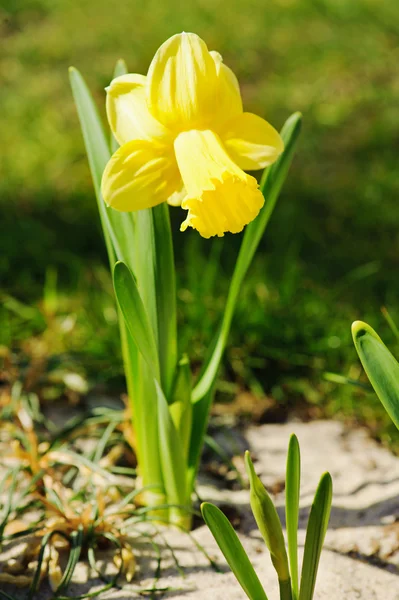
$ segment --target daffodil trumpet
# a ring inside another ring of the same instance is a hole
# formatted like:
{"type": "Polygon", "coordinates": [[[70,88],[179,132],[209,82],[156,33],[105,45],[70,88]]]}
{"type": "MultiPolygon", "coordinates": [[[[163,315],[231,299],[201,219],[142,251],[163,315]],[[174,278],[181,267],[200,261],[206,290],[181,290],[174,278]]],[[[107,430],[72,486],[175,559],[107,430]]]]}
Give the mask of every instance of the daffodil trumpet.
{"type": "Polygon", "coordinates": [[[195,34],[185,33],[171,37],[157,51],[146,76],[128,73],[120,61],[107,92],[106,110],[112,135],[112,155],[108,136],[104,133],[94,102],[80,74],[71,68],[71,83],[86,146],[118,304],[122,352],[129,398],[131,402],[139,476],[146,489],[146,504],[157,506],[156,517],[188,530],[191,522],[192,497],[219,366],[227,340],[239,290],[270,217],[291,162],[300,127],[300,114],[291,115],[280,134],[262,118],[243,111],[237,79],[217,52],[209,52],[204,42],[195,34]],[[197,380],[194,384],[187,355],[178,355],[174,257],[168,205],[187,211],[180,229],[194,228],[205,238],[239,232],[246,228],[230,287],[221,324],[197,380]],[[260,183],[245,171],[266,168],[260,183]]]}

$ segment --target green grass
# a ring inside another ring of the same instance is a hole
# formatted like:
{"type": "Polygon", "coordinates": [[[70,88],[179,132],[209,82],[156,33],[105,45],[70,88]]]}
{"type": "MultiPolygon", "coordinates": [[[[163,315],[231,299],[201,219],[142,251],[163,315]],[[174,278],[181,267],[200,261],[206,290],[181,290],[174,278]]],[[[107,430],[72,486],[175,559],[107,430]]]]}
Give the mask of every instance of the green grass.
{"type": "MultiPolygon", "coordinates": [[[[298,154],[265,239],[241,295],[222,378],[250,388],[256,393],[271,393],[278,403],[299,407],[305,402],[313,416],[340,414],[365,421],[385,439],[396,438],[376,400],[355,388],[338,386],[324,380],[324,371],[358,377],[360,369],[350,336],[350,323],[356,319],[368,320],[390,344],[395,341],[378,309],[386,304],[397,321],[399,229],[397,158],[399,125],[398,32],[399,4],[374,0],[246,0],[189,2],[150,0],[144,5],[136,0],[120,0],[116,5],[104,0],[27,0],[20,2],[5,0],[0,5],[1,56],[0,125],[3,140],[0,167],[0,238],[3,244],[0,265],[1,290],[34,310],[23,310],[8,300],[1,309],[0,343],[17,349],[46,326],[36,307],[41,301],[46,269],[53,266],[58,275],[59,314],[76,315],[76,325],[57,347],[48,349],[59,357],[61,350],[95,383],[103,382],[107,389],[123,388],[112,292],[104,267],[106,259],[79,125],[68,84],[67,67],[72,63],[82,71],[95,93],[100,107],[116,60],[124,56],[131,70],[145,73],[156,48],[169,36],[181,30],[195,31],[205,39],[210,48],[220,51],[239,77],[246,109],[266,117],[278,128],[295,109],[304,113],[304,129],[298,154]]],[[[184,325],[181,347],[188,347],[194,363],[199,363],[221,312],[239,240],[231,235],[213,244],[199,239],[196,232],[178,233],[183,214],[177,208],[172,212],[179,269],[179,319],[184,325]]]]}

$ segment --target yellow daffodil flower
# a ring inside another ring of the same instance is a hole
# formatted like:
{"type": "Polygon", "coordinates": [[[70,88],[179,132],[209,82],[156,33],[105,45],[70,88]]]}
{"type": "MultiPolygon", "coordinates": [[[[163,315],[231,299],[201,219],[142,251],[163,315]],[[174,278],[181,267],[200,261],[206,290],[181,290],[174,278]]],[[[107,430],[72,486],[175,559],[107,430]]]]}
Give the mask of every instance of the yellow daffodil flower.
{"type": "Polygon", "coordinates": [[[111,158],[104,171],[102,182],[102,195],[108,205],[119,211],[133,211],[154,206],[166,201],[172,205],[180,205],[189,212],[181,227],[182,232],[189,226],[197,229],[203,237],[223,236],[225,232],[238,232],[258,215],[264,201],[256,179],[243,171],[264,168],[275,161],[283,150],[283,143],[279,134],[268,122],[253,114],[244,112],[237,79],[217,52],[209,52],[203,40],[193,33],[182,33],[172,37],[160,47],[152,61],[147,76],[132,74],[123,75],[114,79],[107,91],[107,115],[113,133],[120,147],[111,158]]]}

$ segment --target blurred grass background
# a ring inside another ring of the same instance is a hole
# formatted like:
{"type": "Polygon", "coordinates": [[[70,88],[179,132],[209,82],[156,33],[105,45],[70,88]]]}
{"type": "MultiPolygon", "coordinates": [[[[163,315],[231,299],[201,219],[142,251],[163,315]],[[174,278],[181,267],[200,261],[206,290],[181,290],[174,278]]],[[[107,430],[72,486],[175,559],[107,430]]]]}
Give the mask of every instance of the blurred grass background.
{"type": "MultiPolygon", "coordinates": [[[[326,371],[357,379],[362,376],[350,335],[350,323],[357,318],[370,321],[395,352],[395,338],[379,310],[384,304],[399,321],[398,291],[399,227],[397,158],[399,146],[399,3],[387,0],[199,0],[183,3],[178,0],[119,1],[93,0],[0,0],[1,53],[0,124],[2,147],[0,166],[1,312],[0,345],[11,350],[21,373],[36,353],[46,352],[57,369],[66,365],[109,393],[123,388],[114,304],[92,188],[79,126],[68,83],[67,66],[74,65],[85,75],[103,113],[104,93],[117,59],[124,57],[131,71],[145,73],[156,49],[169,36],[182,30],[198,32],[211,49],[217,49],[239,77],[246,110],[262,115],[279,128],[292,111],[303,111],[304,127],[298,153],[261,248],[242,292],[219,387],[219,399],[226,402],[242,391],[273,398],[265,419],[286,415],[287,408],[312,417],[336,415],[366,423],[388,443],[395,434],[377,400],[356,387],[339,385],[326,380],[326,371]]],[[[182,234],[177,231],[184,214],[177,208],[172,213],[178,270],[179,315],[182,326],[181,347],[188,348],[194,364],[199,363],[220,315],[241,236],[231,236],[209,243],[192,231],[182,234]]]]}

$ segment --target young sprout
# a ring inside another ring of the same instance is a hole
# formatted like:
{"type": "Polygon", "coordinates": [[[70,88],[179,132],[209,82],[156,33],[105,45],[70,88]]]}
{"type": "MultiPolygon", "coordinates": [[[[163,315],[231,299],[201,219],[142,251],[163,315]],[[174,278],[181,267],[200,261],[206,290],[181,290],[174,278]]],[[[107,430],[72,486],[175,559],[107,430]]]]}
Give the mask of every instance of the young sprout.
{"type": "MultiPolygon", "coordinates": [[[[297,534],[299,514],[300,457],[299,443],[296,436],[292,435],[289,443],[286,472],[286,516],[288,547],[288,556],[285,544],[281,522],[271,498],[256,474],[248,450],[245,455],[246,468],[250,482],[250,500],[251,508],[259,529],[267,547],[278,578],[280,594],[280,600],[312,600],[314,592],[319,561],[330,515],[332,496],[332,482],[330,474],[326,472],[321,478],[313,502],[308,522],[301,574],[300,585],[298,585],[298,553],[297,534]]],[[[250,600],[267,600],[266,593],[238,537],[230,523],[220,509],[209,503],[203,503],[201,509],[204,519],[242,588],[250,600]]]]}

